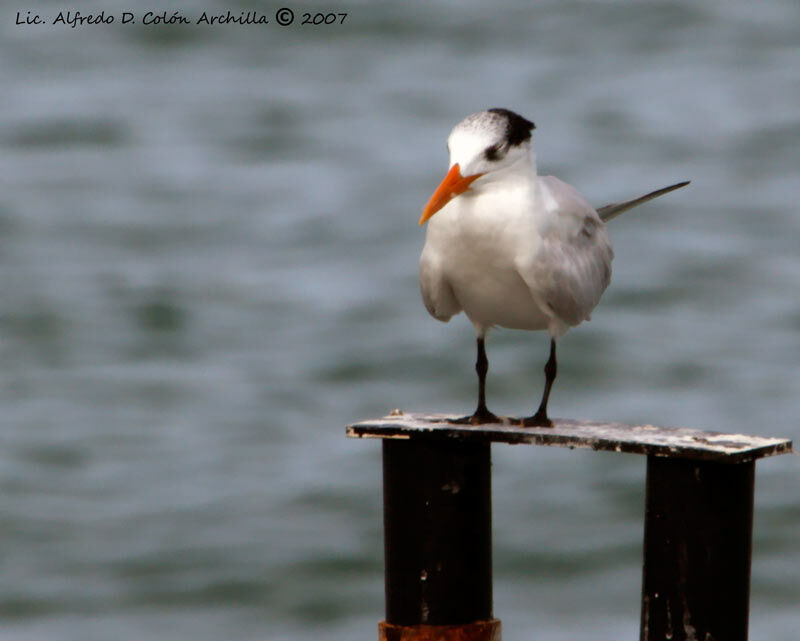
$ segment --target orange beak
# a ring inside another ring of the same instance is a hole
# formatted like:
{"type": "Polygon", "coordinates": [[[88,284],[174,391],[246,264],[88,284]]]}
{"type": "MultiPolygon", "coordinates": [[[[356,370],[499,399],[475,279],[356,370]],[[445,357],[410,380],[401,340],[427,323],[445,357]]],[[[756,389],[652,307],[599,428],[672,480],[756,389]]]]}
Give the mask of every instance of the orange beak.
{"type": "Polygon", "coordinates": [[[455,163],[432,196],[424,209],[418,224],[422,225],[444,206],[452,199],[466,191],[472,182],[484,174],[477,174],[466,177],[461,176],[459,164],[455,163]]]}

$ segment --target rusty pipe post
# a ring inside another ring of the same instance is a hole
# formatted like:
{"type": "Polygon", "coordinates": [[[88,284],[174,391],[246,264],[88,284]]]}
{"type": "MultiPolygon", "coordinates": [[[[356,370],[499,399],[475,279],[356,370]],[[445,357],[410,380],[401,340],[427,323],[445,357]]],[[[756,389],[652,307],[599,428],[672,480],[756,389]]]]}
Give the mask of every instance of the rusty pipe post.
{"type": "Polygon", "coordinates": [[[667,639],[675,641],[746,641],[748,636],[749,597],[754,487],[754,461],[730,463],[659,457],[648,455],[647,470],[641,628],[640,640],[667,639]]]}
{"type": "Polygon", "coordinates": [[[746,641],[747,637],[755,459],[793,452],[790,439],[616,423],[557,419],[551,428],[529,428],[513,425],[464,426],[452,423],[456,416],[396,412],[384,417],[347,426],[348,437],[384,439],[384,472],[387,620],[379,625],[382,641],[498,641],[501,624],[492,618],[491,573],[490,442],[499,442],[636,453],[648,456],[642,601],[642,640],[746,641]]]}
{"type": "Polygon", "coordinates": [[[379,625],[380,639],[388,641],[500,641],[500,622],[492,619],[492,587],[490,443],[447,439],[418,438],[409,440],[385,439],[383,443],[386,620],[379,625]]]}

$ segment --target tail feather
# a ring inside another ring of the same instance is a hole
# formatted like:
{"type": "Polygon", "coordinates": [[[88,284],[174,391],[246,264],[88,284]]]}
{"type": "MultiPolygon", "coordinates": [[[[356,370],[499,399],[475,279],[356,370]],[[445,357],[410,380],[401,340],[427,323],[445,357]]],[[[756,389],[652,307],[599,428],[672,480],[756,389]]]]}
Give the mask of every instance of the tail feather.
{"type": "Polygon", "coordinates": [[[596,210],[601,219],[606,222],[627,211],[635,207],[660,196],[688,185],[691,181],[684,181],[649,193],[638,198],[621,203],[612,203],[599,208],[596,210]]]}

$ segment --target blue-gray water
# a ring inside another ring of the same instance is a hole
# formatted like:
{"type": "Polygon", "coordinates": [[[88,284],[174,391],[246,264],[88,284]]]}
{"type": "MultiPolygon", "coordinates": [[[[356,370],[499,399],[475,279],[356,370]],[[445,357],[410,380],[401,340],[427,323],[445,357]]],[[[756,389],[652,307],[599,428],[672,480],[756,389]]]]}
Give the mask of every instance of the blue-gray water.
{"type": "MultiPolygon", "coordinates": [[[[179,10],[194,20],[204,9],[273,12],[281,5],[165,2],[155,8],[108,0],[72,6],[55,2],[2,7],[0,17],[0,639],[15,641],[264,640],[373,639],[383,606],[379,444],[344,439],[344,424],[392,409],[468,412],[475,402],[473,331],[462,316],[445,326],[428,317],[419,299],[415,270],[424,232],[416,223],[421,207],[446,170],[445,138],[455,121],[483,107],[507,106],[535,120],[539,170],[563,177],[599,206],[686,178],[693,185],[614,221],[615,277],[592,320],[564,337],[551,410],[557,416],[638,421],[800,438],[800,197],[800,5],[796,2],[589,2],[497,3],[487,8],[440,2],[395,5],[308,3],[293,9],[348,12],[343,26],[120,26],[15,25],[15,11],[31,9],[50,21],[61,11],[179,10]]],[[[507,640],[637,639],[645,462],[638,456],[496,446],[494,452],[495,610],[507,640]]],[[[750,638],[790,641],[800,626],[800,501],[797,457],[787,456],[758,463],[750,638]]],[[[499,413],[523,413],[536,407],[548,343],[544,335],[498,330],[490,336],[489,403],[499,413]]]]}

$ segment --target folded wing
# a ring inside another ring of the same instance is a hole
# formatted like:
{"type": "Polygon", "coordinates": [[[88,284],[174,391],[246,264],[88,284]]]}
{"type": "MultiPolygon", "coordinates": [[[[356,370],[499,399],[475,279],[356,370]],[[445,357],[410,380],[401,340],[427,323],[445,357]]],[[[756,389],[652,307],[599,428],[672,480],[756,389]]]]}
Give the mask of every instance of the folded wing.
{"type": "Polygon", "coordinates": [[[540,306],[551,318],[549,329],[554,336],[560,336],[570,327],[587,320],[610,282],[613,252],[604,224],[595,210],[573,187],[552,176],[544,176],[540,180],[545,207],[557,213],[552,224],[543,230],[541,243],[537,251],[518,265],[520,273],[540,306]]]}
{"type": "Polygon", "coordinates": [[[620,203],[614,203],[598,208],[597,212],[602,220],[606,222],[627,211],[637,206],[670,192],[688,185],[691,181],[683,181],[649,193],[641,197],[620,203]]]}
{"type": "Polygon", "coordinates": [[[455,296],[451,286],[445,277],[439,262],[431,252],[423,251],[420,261],[419,280],[421,292],[424,304],[429,313],[438,320],[445,322],[449,321],[452,316],[458,314],[462,309],[455,296]]]}

